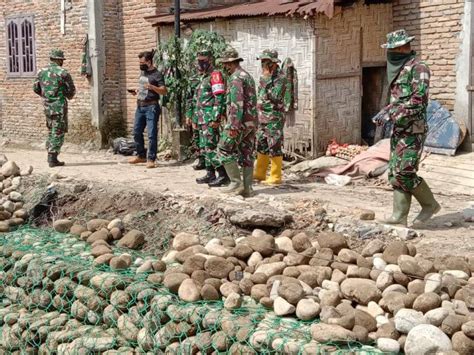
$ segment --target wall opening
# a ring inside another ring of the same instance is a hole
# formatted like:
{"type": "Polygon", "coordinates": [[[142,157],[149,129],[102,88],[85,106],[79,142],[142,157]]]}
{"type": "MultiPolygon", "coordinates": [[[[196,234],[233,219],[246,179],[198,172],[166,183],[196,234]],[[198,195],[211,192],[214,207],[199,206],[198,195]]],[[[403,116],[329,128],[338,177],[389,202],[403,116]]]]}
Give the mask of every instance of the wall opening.
{"type": "Polygon", "coordinates": [[[371,118],[374,116],[384,107],[385,101],[384,89],[386,80],[386,66],[375,66],[373,67],[364,67],[362,80],[363,90],[362,102],[361,121],[361,137],[363,141],[370,145],[373,145],[375,140],[376,127],[371,118]]]}

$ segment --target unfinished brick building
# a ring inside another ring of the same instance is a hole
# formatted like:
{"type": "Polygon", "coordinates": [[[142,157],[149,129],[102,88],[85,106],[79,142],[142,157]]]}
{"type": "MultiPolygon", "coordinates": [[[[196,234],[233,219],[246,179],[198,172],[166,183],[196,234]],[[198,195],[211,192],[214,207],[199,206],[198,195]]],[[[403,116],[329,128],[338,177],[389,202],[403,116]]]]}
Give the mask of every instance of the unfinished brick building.
{"type": "MultiPolygon", "coordinates": [[[[300,14],[290,18],[286,12],[263,22],[252,16],[237,16],[231,19],[209,17],[206,21],[191,21],[204,28],[213,22],[218,24],[212,28],[223,32],[239,49],[245,51],[245,34],[253,38],[278,35],[277,28],[288,29],[300,37],[302,47],[309,51],[320,51],[313,58],[320,58],[311,69],[300,59],[302,73],[309,70],[300,94],[307,101],[289,131],[288,149],[297,149],[315,156],[333,136],[347,142],[356,143],[360,141],[363,121],[379,104],[375,95],[366,93],[379,90],[385,64],[383,54],[377,47],[385,32],[394,28],[405,28],[416,36],[415,48],[433,69],[431,97],[438,100],[455,113],[456,118],[472,133],[471,95],[474,84],[470,78],[472,2],[461,0],[361,0],[357,1],[341,0],[291,1],[269,0],[262,6],[289,5],[297,2],[302,6],[337,6],[333,19],[319,13],[311,24],[300,14]],[[333,101],[338,104],[343,103],[344,108],[324,104],[333,101]],[[299,34],[292,24],[305,30],[299,34]],[[231,33],[233,26],[239,33],[231,33]]],[[[42,142],[46,135],[41,101],[31,90],[32,79],[38,69],[47,64],[50,47],[62,47],[68,57],[65,66],[72,74],[78,89],[77,97],[71,101],[69,142],[107,144],[109,138],[130,130],[135,106],[135,99],[126,93],[126,88],[135,87],[139,71],[136,57],[138,52],[156,47],[158,39],[157,29],[144,19],[158,13],[165,14],[171,12],[169,0],[68,0],[27,2],[20,0],[11,0],[0,4],[0,79],[0,135],[14,139],[42,142]],[[92,77],[80,76],[81,58],[87,35],[89,40],[88,48],[92,66],[92,77]],[[12,36],[9,27],[18,29],[18,41],[15,54],[19,64],[11,67],[12,36]]],[[[229,0],[199,1],[180,1],[189,14],[211,8],[230,8],[236,4],[262,2],[258,1],[229,0]]],[[[283,37],[274,44],[281,46],[285,41],[283,37]]]]}

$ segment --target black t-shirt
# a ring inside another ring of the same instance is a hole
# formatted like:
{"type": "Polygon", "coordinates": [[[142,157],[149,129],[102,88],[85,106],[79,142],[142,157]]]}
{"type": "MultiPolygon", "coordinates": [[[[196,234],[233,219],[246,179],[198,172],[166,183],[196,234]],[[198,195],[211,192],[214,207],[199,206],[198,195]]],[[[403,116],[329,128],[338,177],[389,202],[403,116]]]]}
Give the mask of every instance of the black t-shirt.
{"type": "Polygon", "coordinates": [[[138,100],[144,100],[148,101],[153,100],[157,100],[161,97],[159,94],[152,90],[145,89],[143,84],[148,83],[158,87],[165,86],[164,78],[161,72],[155,68],[148,71],[142,71],[139,79],[139,83],[138,94],[137,96],[138,100]]]}

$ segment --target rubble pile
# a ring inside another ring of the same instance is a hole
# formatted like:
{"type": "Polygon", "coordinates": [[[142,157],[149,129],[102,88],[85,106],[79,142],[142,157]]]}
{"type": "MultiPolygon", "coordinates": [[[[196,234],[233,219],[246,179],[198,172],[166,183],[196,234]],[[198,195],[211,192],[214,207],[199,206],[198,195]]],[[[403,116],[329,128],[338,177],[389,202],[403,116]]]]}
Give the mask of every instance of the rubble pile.
{"type": "MultiPolygon", "coordinates": [[[[370,241],[360,253],[351,249],[342,234],[324,231],[314,235],[288,230],[276,237],[256,228],[248,237],[212,239],[204,245],[198,235],[182,232],[174,237],[172,247],[161,260],[130,250],[118,249],[109,244],[114,228],[124,231],[121,221],[92,220],[80,230],[71,223],[63,230],[79,236],[60,234],[56,239],[47,234],[39,239],[25,231],[12,232],[0,245],[0,277],[3,294],[0,322],[2,326],[0,351],[28,351],[39,347],[39,354],[100,352],[108,354],[143,353],[189,354],[202,353],[256,354],[261,353],[314,354],[320,351],[350,350],[360,354],[403,351],[407,354],[429,354],[440,352],[465,355],[474,353],[474,258],[449,257],[429,260],[418,254],[414,246],[398,239],[385,244],[378,240],[370,241]],[[88,239],[99,231],[105,236],[94,241],[88,239]],[[100,248],[108,248],[105,254],[94,251],[100,248]]],[[[139,244],[132,244],[117,246],[125,248],[139,244]]]]}
{"type": "Polygon", "coordinates": [[[24,200],[22,194],[18,191],[21,184],[21,176],[30,175],[33,169],[31,166],[25,171],[20,171],[20,169],[14,161],[8,161],[5,155],[0,155],[0,233],[9,231],[14,227],[24,224],[28,217],[28,213],[24,208],[24,200]]]}

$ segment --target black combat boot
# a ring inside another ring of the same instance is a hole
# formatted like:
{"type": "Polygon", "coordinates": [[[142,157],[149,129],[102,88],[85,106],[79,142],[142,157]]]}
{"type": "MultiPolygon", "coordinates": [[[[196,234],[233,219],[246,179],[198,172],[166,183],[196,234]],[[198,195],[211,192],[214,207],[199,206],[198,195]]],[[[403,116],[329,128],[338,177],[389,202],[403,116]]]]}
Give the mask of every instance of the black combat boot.
{"type": "Polygon", "coordinates": [[[219,176],[212,181],[208,183],[209,187],[220,187],[228,185],[230,182],[229,176],[228,176],[224,167],[225,166],[221,166],[217,168],[217,169],[219,176]]]}
{"type": "Polygon", "coordinates": [[[196,181],[197,184],[206,184],[215,179],[216,177],[214,168],[206,168],[207,173],[206,174],[205,176],[201,178],[197,178],[196,181]]]}
{"type": "Polygon", "coordinates": [[[65,166],[65,163],[60,161],[57,159],[58,153],[48,153],[48,161],[49,167],[65,166]]]}
{"type": "Polygon", "coordinates": [[[199,156],[198,161],[199,162],[195,165],[193,167],[194,170],[204,170],[205,168],[205,160],[203,156],[199,156]]]}

